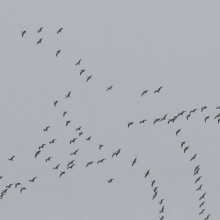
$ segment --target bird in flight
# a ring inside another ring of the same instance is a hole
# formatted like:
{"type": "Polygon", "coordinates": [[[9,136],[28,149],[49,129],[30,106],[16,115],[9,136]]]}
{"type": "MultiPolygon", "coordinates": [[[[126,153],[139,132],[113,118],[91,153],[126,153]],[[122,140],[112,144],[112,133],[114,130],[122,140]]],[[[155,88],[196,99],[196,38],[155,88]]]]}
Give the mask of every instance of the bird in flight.
{"type": "Polygon", "coordinates": [[[80,130],[81,128],[82,127],[78,127],[77,129],[76,127],[76,131],[80,130]]]}
{"type": "Polygon", "coordinates": [[[191,161],[195,159],[197,155],[196,153],[190,160],[191,161]]]}
{"type": "Polygon", "coordinates": [[[164,199],[160,199],[162,200],[158,203],[161,205],[163,204],[164,199]]]}
{"type": "Polygon", "coordinates": [[[192,114],[188,114],[186,118],[187,118],[187,121],[188,119],[191,115],[192,114]]]}
{"type": "Polygon", "coordinates": [[[155,187],[154,190],[155,193],[159,187],[155,187]]]}
{"type": "Polygon", "coordinates": [[[164,218],[164,216],[160,217],[160,220],[163,220],[164,218]]]}
{"type": "Polygon", "coordinates": [[[146,90],[142,92],[141,97],[149,91],[147,90],[146,90]]]}
{"type": "Polygon", "coordinates": [[[133,122],[129,122],[128,125],[128,129],[129,127],[129,126],[133,125],[133,122]]]}
{"type": "Polygon", "coordinates": [[[86,138],[86,142],[87,141],[91,139],[91,135],[90,137],[86,138]]]}
{"type": "Polygon", "coordinates": [[[41,43],[43,38],[39,39],[37,42],[37,46],[40,42],[41,43]]]}
{"type": "Polygon", "coordinates": [[[201,176],[197,178],[195,182],[195,185],[199,180],[200,182],[200,180],[202,176],[201,176]]]}
{"type": "Polygon", "coordinates": [[[59,169],[57,168],[61,165],[59,163],[57,166],[52,169],[59,169]]]}
{"type": "Polygon", "coordinates": [[[205,123],[207,119],[209,119],[210,116],[206,116],[205,119],[205,123]]]}
{"type": "Polygon", "coordinates": [[[158,212],[160,213],[164,212],[164,205],[161,210],[158,212]]]}
{"type": "Polygon", "coordinates": [[[61,54],[61,50],[57,50],[59,51],[56,51],[56,58],[60,52],[61,54]]]}
{"type": "Polygon", "coordinates": [[[72,165],[67,167],[67,169],[73,169],[73,165],[74,166],[77,164],[72,164],[72,165]]]}
{"type": "Polygon", "coordinates": [[[200,209],[205,203],[205,200],[204,202],[203,202],[199,205],[200,209]]]}
{"type": "Polygon", "coordinates": [[[144,122],[148,120],[144,119],[140,121],[140,124],[144,123],[144,122]]]}
{"type": "Polygon", "coordinates": [[[80,136],[84,133],[82,132],[80,132],[79,135],[80,136]]]}
{"type": "Polygon", "coordinates": [[[43,149],[46,144],[41,144],[43,145],[39,146],[39,151],[42,147],[43,149]]]}
{"type": "Polygon", "coordinates": [[[11,189],[11,187],[13,184],[14,183],[10,184],[7,186],[5,187],[9,189],[10,187],[11,189]]]}
{"type": "Polygon", "coordinates": [[[65,97],[65,98],[69,98],[70,96],[71,90],[65,97]]]}
{"type": "Polygon", "coordinates": [[[63,118],[67,113],[67,111],[64,111],[63,114],[63,118]]]}
{"type": "Polygon", "coordinates": [[[64,171],[60,173],[60,179],[62,175],[65,174],[65,171],[64,171]]]}
{"type": "Polygon", "coordinates": [[[41,151],[40,150],[35,153],[35,158],[39,155],[41,151]]]}
{"type": "Polygon", "coordinates": [[[190,113],[194,113],[199,109],[194,109],[190,111],[190,113]]]}
{"type": "Polygon", "coordinates": [[[76,65],[80,65],[81,59],[75,64],[76,65]]]}
{"type": "Polygon", "coordinates": [[[61,33],[61,32],[63,28],[59,28],[61,29],[57,30],[57,34],[61,33]]]}
{"type": "Polygon", "coordinates": [[[152,200],[156,197],[158,192],[154,192],[156,193],[154,194],[152,200]]]}
{"type": "Polygon", "coordinates": [[[161,87],[154,91],[154,93],[159,93],[163,86],[161,86],[161,87]]]}
{"type": "Polygon", "coordinates": [[[203,220],[208,220],[211,214],[210,214],[203,220]]]}
{"type": "Polygon", "coordinates": [[[43,27],[41,27],[38,31],[38,33],[42,32],[43,27]]]}
{"type": "Polygon", "coordinates": [[[206,192],[200,197],[199,201],[200,200],[201,200],[205,198],[206,192]]]}
{"type": "Polygon", "coordinates": [[[202,113],[204,109],[207,109],[207,106],[203,106],[201,109],[201,111],[202,113]]]}
{"type": "Polygon", "coordinates": [[[80,77],[84,71],[85,73],[85,69],[81,70],[80,71],[80,77]]]}
{"type": "Polygon", "coordinates": [[[87,77],[87,83],[92,77],[92,75],[91,75],[87,77]]]}
{"type": "Polygon", "coordinates": [[[111,90],[112,90],[113,85],[109,87],[108,87],[106,91],[111,90]]]}
{"type": "Polygon", "coordinates": [[[67,120],[69,121],[66,121],[66,126],[68,126],[68,124],[72,121],[67,120]]]}
{"type": "Polygon", "coordinates": [[[186,142],[184,141],[182,142],[181,143],[181,149],[183,146],[186,142]]]}
{"type": "Polygon", "coordinates": [[[196,170],[201,166],[199,165],[195,167],[194,172],[196,172],[196,170]]]}
{"type": "Polygon", "coordinates": [[[111,182],[115,179],[106,180],[109,182],[107,183],[113,183],[111,182]]]}
{"type": "Polygon", "coordinates": [[[179,134],[182,129],[179,129],[176,131],[176,135],[178,135],[178,132],[179,134]]]}
{"type": "Polygon", "coordinates": [[[93,161],[89,162],[88,162],[86,166],[87,167],[90,165],[92,165],[93,161]]]}
{"type": "Polygon", "coordinates": [[[32,178],[34,179],[29,180],[29,182],[34,182],[37,177],[32,178]]]}
{"type": "Polygon", "coordinates": [[[105,145],[100,144],[102,145],[99,145],[99,150],[101,150],[101,148],[105,145]]]}
{"type": "Polygon", "coordinates": [[[23,190],[26,190],[26,187],[22,187],[20,191],[21,194],[23,190]]]}
{"type": "Polygon", "coordinates": [[[18,185],[23,185],[20,183],[15,183],[15,187],[16,189],[18,185]]]}
{"type": "Polygon", "coordinates": [[[71,155],[76,155],[79,150],[78,148],[76,151],[70,154],[71,155]]]}
{"type": "Polygon", "coordinates": [[[7,160],[13,161],[13,160],[15,156],[12,156],[12,157],[7,160]]]}
{"type": "Polygon", "coordinates": [[[150,168],[145,174],[145,179],[150,173],[150,168]]]}
{"type": "Polygon", "coordinates": [[[190,146],[188,146],[184,148],[184,154],[186,151],[187,149],[188,151],[189,147],[190,146]]]}
{"type": "Polygon", "coordinates": [[[56,106],[58,102],[59,101],[54,101],[54,105],[56,108],[56,106]]]}
{"type": "Polygon", "coordinates": [[[202,213],[206,210],[204,208],[199,214],[199,215],[204,214],[202,213]]]}
{"type": "Polygon", "coordinates": [[[161,117],[160,121],[166,120],[167,114],[162,118],[161,117]]]}
{"type": "Polygon", "coordinates": [[[48,157],[46,160],[46,162],[51,160],[49,159],[52,159],[52,157],[48,157]]]}
{"type": "Polygon", "coordinates": [[[47,126],[44,130],[43,128],[44,132],[49,131],[47,130],[51,127],[49,126],[47,126]]]}
{"type": "Polygon", "coordinates": [[[50,144],[54,143],[54,142],[58,139],[53,139],[53,140],[48,143],[50,144]]]}
{"type": "Polygon", "coordinates": [[[137,156],[134,160],[133,162],[132,160],[132,166],[136,163],[138,162],[136,162],[137,158],[137,156]]]}
{"type": "Polygon", "coordinates": [[[201,184],[196,190],[196,191],[201,190],[203,184],[201,184]]]}
{"type": "Polygon", "coordinates": [[[22,38],[24,35],[25,33],[26,35],[26,31],[25,30],[20,32],[22,32],[22,38]]]}
{"type": "Polygon", "coordinates": [[[195,175],[199,173],[200,168],[198,168],[194,173],[193,175],[195,175]]]}
{"type": "Polygon", "coordinates": [[[153,187],[154,183],[155,185],[156,180],[152,180],[154,181],[150,181],[152,182],[151,187],[153,187]]]}
{"type": "Polygon", "coordinates": [[[97,164],[99,163],[103,163],[105,161],[103,160],[107,160],[106,159],[102,159],[98,161],[97,164]]]}
{"type": "Polygon", "coordinates": [[[155,124],[155,123],[160,121],[160,118],[156,118],[158,119],[155,119],[153,124],[155,124]]]}

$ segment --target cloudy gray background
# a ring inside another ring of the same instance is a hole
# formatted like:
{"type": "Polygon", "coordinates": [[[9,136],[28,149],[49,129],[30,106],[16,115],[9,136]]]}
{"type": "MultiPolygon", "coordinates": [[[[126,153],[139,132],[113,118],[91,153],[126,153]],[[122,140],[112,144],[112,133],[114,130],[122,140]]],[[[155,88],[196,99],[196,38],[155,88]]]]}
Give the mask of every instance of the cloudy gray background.
{"type": "Polygon", "coordinates": [[[87,1],[48,1],[42,0],[32,1],[1,1],[0,15],[1,25],[0,75],[1,112],[0,141],[1,150],[0,159],[0,175],[5,176],[0,182],[1,191],[10,183],[20,182],[29,189],[21,194],[19,190],[11,189],[1,201],[1,219],[37,220],[42,219],[76,219],[80,220],[91,219],[159,219],[159,199],[165,198],[165,219],[177,220],[194,219],[202,219],[211,212],[211,219],[219,219],[219,195],[219,125],[213,118],[219,111],[215,109],[219,104],[220,60],[219,27],[219,2],[199,0],[189,1],[103,1],[99,0],[87,1]],[[166,121],[153,125],[154,119],[168,114],[167,118],[171,118],[182,110],[189,111],[194,108],[200,108],[205,105],[209,106],[206,111],[194,113],[188,122],[185,117],[181,117],[174,123],[168,125],[166,121]],[[199,216],[199,197],[206,191],[205,215],[199,216]],[[60,172],[66,169],[66,163],[76,157],[76,166],[59,179],[60,172]],[[202,181],[195,185],[194,166],[201,164],[202,181]],[[152,201],[153,193],[149,182],[155,179],[159,189],[158,198],[152,201]],[[74,144],[69,145],[69,140],[78,136],[75,128],[81,126],[84,133],[74,144]],[[185,140],[191,148],[185,155],[180,147],[180,142],[185,140]],[[36,160],[33,154],[42,143],[47,145],[36,160]],[[96,161],[106,157],[105,163],[84,167],[88,161],[96,161]],[[117,158],[111,158],[112,153],[121,148],[121,153],[117,158]],[[141,92],[146,89],[150,90],[148,94],[140,98],[141,92]],[[150,176],[145,179],[144,174],[148,169],[152,170],[150,176]],[[69,156],[75,149],[80,149],[77,156],[69,156]],[[137,156],[137,164],[131,168],[131,161],[137,156]],[[153,93],[159,86],[163,86],[160,94],[153,93]],[[72,91],[70,100],[64,98],[68,91],[72,91]],[[51,169],[61,162],[59,172],[51,169]],[[194,191],[202,183],[204,189],[200,192],[194,191]],[[28,182],[34,175],[38,177],[35,183],[28,182]],[[53,138],[58,140],[51,146],[47,143],[53,138]],[[145,117],[148,121],[140,126],[139,121],[145,117]],[[198,153],[196,160],[189,162],[194,153],[198,153]],[[44,162],[47,156],[54,157],[49,163],[44,162]],[[106,93],[106,88],[113,84],[113,90],[106,93]],[[85,82],[88,75],[93,75],[92,81],[85,82]],[[127,129],[128,121],[134,121],[134,125],[127,129]],[[104,144],[104,148],[99,152],[97,144],[104,144]],[[59,49],[63,50],[57,58],[54,53],[59,49]],[[80,77],[79,70],[83,68],[87,71],[80,77]],[[71,124],[66,128],[64,122],[71,119],[71,124]],[[43,130],[48,125],[52,126],[46,134],[43,130]],[[176,137],[175,130],[182,128],[181,133],[176,137]],[[26,30],[27,34],[22,39],[21,30],[26,30]],[[116,179],[111,185],[106,181],[111,178],[116,179]],[[64,110],[68,111],[66,118],[61,117],[64,110]],[[205,123],[203,118],[210,114],[210,119],[205,123]],[[36,30],[43,26],[43,32],[38,34],[36,30]],[[57,35],[56,30],[63,28],[62,34],[57,35]],[[7,159],[16,154],[13,163],[7,159]],[[57,108],[52,105],[55,100],[59,101],[57,108]],[[85,138],[91,135],[91,142],[86,142],[85,138]],[[74,64],[81,58],[80,67],[74,64]],[[42,37],[42,44],[35,44],[42,37]]]}

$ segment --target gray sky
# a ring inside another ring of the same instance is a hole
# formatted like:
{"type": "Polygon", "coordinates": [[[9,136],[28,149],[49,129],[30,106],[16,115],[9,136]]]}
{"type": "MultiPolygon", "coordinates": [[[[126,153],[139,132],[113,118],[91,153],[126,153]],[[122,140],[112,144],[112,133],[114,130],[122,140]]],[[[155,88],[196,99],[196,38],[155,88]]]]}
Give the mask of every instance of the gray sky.
{"type": "Polygon", "coordinates": [[[220,110],[216,110],[216,106],[220,105],[219,98],[220,67],[219,62],[219,9],[220,3],[216,1],[135,1],[70,1],[14,1],[2,1],[0,11],[1,27],[0,74],[1,113],[0,140],[1,151],[0,158],[0,175],[5,176],[0,182],[1,191],[10,183],[20,182],[28,189],[20,194],[20,187],[10,189],[1,201],[1,219],[37,220],[42,219],[76,219],[80,220],[91,219],[159,219],[160,199],[164,198],[165,218],[170,220],[203,219],[211,213],[210,219],[218,219],[219,177],[219,125],[214,117],[220,110]],[[184,110],[185,114],[169,125],[164,121],[153,125],[154,119],[168,114],[167,120],[184,110]],[[60,171],[66,170],[66,164],[74,158],[76,166],[59,179],[60,171]],[[199,216],[199,198],[206,191],[204,214],[199,216]],[[158,196],[152,201],[151,180],[156,180],[155,186],[159,187],[158,196]],[[201,167],[199,174],[203,177],[196,185],[195,180],[198,175],[193,176],[193,170],[199,163],[201,167]],[[36,150],[43,143],[47,144],[37,159],[33,158],[36,150]],[[186,146],[190,146],[189,150],[184,154],[180,146],[181,141],[186,141],[186,146]],[[200,109],[186,121],[186,113],[195,108],[200,109]],[[83,136],[79,137],[75,129],[82,125],[83,136]],[[121,152],[117,157],[111,158],[111,154],[120,148],[121,152]],[[73,145],[68,142],[75,137],[80,138],[73,145]],[[75,149],[80,149],[76,156],[69,156],[75,149]],[[107,158],[103,164],[95,164],[101,158],[107,158]],[[196,193],[196,188],[203,183],[202,191],[196,193]],[[65,99],[65,95],[71,90],[71,99],[65,99]],[[153,93],[159,86],[163,86],[160,93],[153,93]],[[88,161],[94,161],[93,166],[85,167],[88,161]],[[147,89],[150,91],[141,98],[142,91],[147,89]],[[57,139],[56,144],[48,145],[53,138],[57,139]],[[137,163],[132,168],[131,163],[137,156],[137,163]],[[145,179],[144,174],[150,168],[150,175],[145,179]],[[28,32],[22,39],[20,33],[24,30],[28,32]],[[80,66],[74,66],[78,59],[82,59],[80,66]],[[138,124],[141,119],[148,119],[145,124],[138,124]],[[197,159],[190,162],[190,158],[197,153],[197,159]],[[131,121],[135,123],[128,129],[126,124],[131,121]],[[7,161],[12,155],[16,155],[13,162],[7,161]],[[51,126],[48,132],[42,132],[46,126],[51,126]],[[61,163],[58,171],[51,168],[61,163]],[[44,162],[48,156],[53,157],[50,162],[44,162]],[[92,80],[85,82],[88,75],[92,75],[92,80]],[[113,85],[112,91],[106,92],[107,87],[113,85]],[[28,181],[37,175],[34,184],[28,181]],[[111,185],[106,181],[111,178],[115,179],[111,185]],[[62,26],[63,30],[61,34],[55,33],[62,26]],[[44,27],[42,33],[36,33],[40,27],[44,27]],[[43,37],[42,43],[37,46],[36,42],[43,37]],[[52,106],[55,100],[59,101],[57,107],[52,106]],[[206,105],[207,109],[201,112],[200,107],[206,105]],[[62,114],[65,109],[68,113],[63,119],[62,114]],[[205,116],[211,116],[205,124],[204,120],[205,116]],[[72,120],[66,128],[65,120],[72,120]],[[182,129],[177,137],[175,133],[177,129],[182,129]],[[55,53],[60,49],[61,53],[56,58],[55,53]],[[79,75],[80,69],[85,69],[83,75],[79,75]],[[99,143],[105,146],[98,151],[99,143]],[[91,135],[91,141],[84,140],[91,135]]]}

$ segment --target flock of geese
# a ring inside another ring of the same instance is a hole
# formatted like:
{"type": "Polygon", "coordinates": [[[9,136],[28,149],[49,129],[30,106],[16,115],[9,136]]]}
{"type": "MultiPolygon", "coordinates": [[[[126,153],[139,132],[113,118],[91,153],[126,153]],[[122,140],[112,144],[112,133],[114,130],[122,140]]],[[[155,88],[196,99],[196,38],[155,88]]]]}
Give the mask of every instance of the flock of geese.
{"type": "MultiPolygon", "coordinates": [[[[166,120],[168,124],[172,122],[174,123],[179,117],[183,117],[185,113],[186,120],[190,120],[188,119],[200,109],[193,109],[188,112],[184,111],[180,112],[174,116],[169,119],[167,119],[168,114],[158,118],[155,118],[152,122],[153,125],[166,120]]],[[[203,184],[199,184],[201,181],[202,177],[199,173],[202,165],[196,165],[194,169],[193,175],[195,178],[196,192],[202,191],[203,184]]],[[[3,199],[6,194],[10,188],[14,185],[16,189],[20,186],[20,193],[27,189],[21,182],[9,183],[1,193],[0,199],[3,199]]],[[[66,163],[66,169],[60,170],[59,178],[62,178],[66,174],[69,169],[73,169],[76,164],[76,160],[71,160],[66,163]]],[[[208,192],[203,192],[199,198],[199,207],[201,211],[197,214],[204,215],[205,209],[204,207],[205,203],[205,197],[208,192]]],[[[69,140],[69,145],[74,144],[77,140],[83,136],[82,126],[79,127],[74,130],[78,133],[78,137],[74,137],[73,139],[69,140]]],[[[160,214],[159,219],[162,220],[166,217],[164,215],[165,207],[163,203],[164,199],[160,198],[158,202],[160,206],[159,213],[160,214]]],[[[152,201],[158,196],[158,186],[155,186],[156,180],[151,180],[151,186],[153,190],[153,194],[152,201]]],[[[35,160],[42,154],[43,150],[47,145],[46,143],[40,145],[34,155],[35,160]]],[[[189,150],[190,146],[186,146],[186,141],[182,141],[181,144],[184,154],[189,150]]],[[[116,157],[121,153],[121,149],[119,149],[111,154],[111,158],[116,157]]],[[[102,158],[97,161],[96,164],[101,164],[105,162],[108,158],[102,158]]],[[[70,152],[70,156],[76,156],[80,150],[79,148],[73,152],[70,152]]],[[[95,163],[94,161],[88,161],[85,165],[86,169],[87,168],[95,163]]],[[[190,158],[189,162],[196,161],[197,153],[190,158]]],[[[137,163],[137,158],[136,156],[132,162],[131,160],[131,168],[137,163]]],[[[108,184],[112,183],[116,180],[112,177],[106,180],[108,184]]],[[[52,170],[59,170],[60,163],[52,167],[52,170]]],[[[71,98],[71,90],[65,95],[65,99],[71,98]]],[[[220,120],[220,113],[213,117],[215,118],[219,124],[220,120]]],[[[48,156],[45,160],[48,164],[54,157],[48,156]]],[[[145,96],[150,90],[145,90],[141,93],[141,97],[145,96]]],[[[129,129],[133,126],[135,122],[128,122],[127,126],[129,129]]],[[[154,94],[160,92],[163,87],[163,85],[154,91],[154,94]]],[[[51,126],[48,126],[43,129],[43,132],[49,132],[51,126]]],[[[144,178],[148,178],[150,175],[150,169],[145,173],[144,178]]],[[[13,162],[16,156],[14,155],[7,159],[11,162],[13,162]]],[[[34,177],[29,180],[30,183],[34,183],[38,177],[34,177]]],[[[177,137],[181,133],[182,129],[178,129],[175,133],[177,137]]],[[[55,108],[59,104],[58,100],[52,102],[55,108]]],[[[139,124],[143,124],[149,120],[144,119],[139,121],[139,124]]],[[[50,144],[55,144],[57,139],[53,139],[48,142],[50,144]]],[[[62,117],[65,118],[68,113],[67,111],[62,112],[62,117]]],[[[71,124],[71,120],[66,120],[65,125],[68,126],[71,124]]],[[[207,106],[202,106],[200,110],[202,112],[207,109],[207,106]]],[[[103,144],[99,144],[97,149],[101,150],[104,146],[103,144]]],[[[63,28],[57,29],[57,34],[62,33],[63,28]]],[[[37,45],[42,43],[43,38],[41,38],[37,41],[37,45]]],[[[112,90],[113,86],[112,84],[111,86],[107,87],[106,91],[112,90]]],[[[204,120],[206,123],[209,118],[210,120],[210,116],[205,116],[204,120]]],[[[92,137],[90,136],[85,138],[85,141],[90,141],[92,137]]],[[[81,58],[75,65],[77,66],[81,65],[81,58]]],[[[208,220],[211,214],[208,214],[203,220],[208,220]]],[[[24,29],[22,32],[22,38],[27,33],[24,29]]],[[[82,75],[85,71],[85,69],[81,69],[79,74],[82,75]]],[[[61,49],[56,52],[56,57],[61,53],[61,49]]],[[[41,33],[43,29],[43,26],[36,32],[41,33]]],[[[88,82],[93,76],[88,76],[86,81],[88,82]]],[[[215,108],[220,110],[220,105],[215,108]]],[[[0,180],[4,177],[0,176],[0,180]]]]}

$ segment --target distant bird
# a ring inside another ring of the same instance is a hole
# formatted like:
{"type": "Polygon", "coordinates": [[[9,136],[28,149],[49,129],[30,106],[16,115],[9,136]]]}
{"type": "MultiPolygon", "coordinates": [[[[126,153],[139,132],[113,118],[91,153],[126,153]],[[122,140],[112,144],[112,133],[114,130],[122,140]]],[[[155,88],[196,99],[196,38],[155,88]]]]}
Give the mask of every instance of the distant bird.
{"type": "Polygon", "coordinates": [[[150,168],[145,174],[145,179],[150,173],[150,168]]]}
{"type": "Polygon", "coordinates": [[[220,117],[218,120],[218,125],[220,121],[220,117]]]}
{"type": "Polygon", "coordinates": [[[159,187],[155,187],[154,190],[155,193],[159,187]]]}
{"type": "Polygon", "coordinates": [[[133,122],[129,122],[128,125],[128,129],[129,127],[129,126],[133,125],[133,122]]]}
{"type": "Polygon", "coordinates": [[[38,33],[42,32],[43,27],[41,27],[38,31],[38,33]]]}
{"type": "Polygon", "coordinates": [[[56,108],[56,106],[58,102],[59,101],[54,101],[54,105],[56,108]]]}
{"type": "Polygon", "coordinates": [[[200,182],[200,180],[202,176],[201,176],[197,178],[195,182],[195,185],[199,180],[200,182]]]}
{"type": "Polygon", "coordinates": [[[187,111],[182,111],[182,112],[177,115],[182,115],[187,111]]]}
{"type": "Polygon", "coordinates": [[[200,209],[205,203],[205,200],[204,202],[203,202],[199,205],[200,209]]]}
{"type": "Polygon", "coordinates": [[[144,119],[140,121],[140,124],[145,122],[146,121],[148,120],[144,119]]]}
{"type": "Polygon", "coordinates": [[[103,163],[105,161],[103,160],[107,160],[106,159],[102,159],[98,161],[97,164],[99,163],[103,163]]]}
{"type": "Polygon", "coordinates": [[[25,30],[20,32],[22,32],[22,38],[24,35],[25,33],[26,35],[26,31],[25,30]]]}
{"type": "Polygon", "coordinates": [[[82,132],[80,132],[79,135],[80,136],[84,133],[82,132]]]}
{"type": "Polygon", "coordinates": [[[156,197],[158,192],[154,192],[156,193],[154,194],[152,200],[156,197]]]}
{"type": "Polygon", "coordinates": [[[86,141],[89,141],[91,139],[91,135],[90,137],[86,138],[86,141]]]}
{"type": "Polygon", "coordinates": [[[64,111],[63,114],[63,118],[67,113],[67,111],[64,111]]]}
{"type": "Polygon", "coordinates": [[[67,169],[72,169],[74,165],[75,166],[77,164],[72,164],[72,165],[67,167],[67,169]]]}
{"type": "Polygon", "coordinates": [[[87,77],[87,83],[92,77],[92,75],[91,75],[87,77]]]}
{"type": "Polygon", "coordinates": [[[13,160],[15,156],[12,156],[12,157],[7,160],[13,161],[13,160]]]}
{"type": "Polygon", "coordinates": [[[71,93],[71,90],[65,97],[65,98],[69,98],[71,93]]]}
{"type": "Polygon", "coordinates": [[[109,182],[107,183],[113,183],[111,182],[115,179],[106,180],[109,182]]]}
{"type": "Polygon", "coordinates": [[[141,97],[149,91],[147,90],[146,90],[142,92],[141,97]]]}
{"type": "Polygon", "coordinates": [[[163,86],[161,86],[161,87],[154,91],[154,93],[159,93],[161,89],[163,86]]]}
{"type": "Polygon", "coordinates": [[[136,162],[137,164],[136,160],[137,162],[137,156],[134,160],[133,162],[132,160],[132,167],[136,162]]]}
{"type": "Polygon", "coordinates": [[[80,130],[81,128],[82,127],[78,127],[77,129],[76,127],[76,131],[80,130]]]}
{"type": "Polygon", "coordinates": [[[156,118],[158,119],[155,119],[153,124],[155,124],[155,123],[160,121],[160,118],[156,118]]]}
{"type": "Polygon", "coordinates": [[[43,145],[39,146],[39,151],[42,147],[43,149],[46,144],[41,144],[43,145]]]}
{"type": "Polygon", "coordinates": [[[117,152],[114,152],[112,155],[112,157],[115,155],[117,155],[117,152]]]}
{"type": "Polygon", "coordinates": [[[182,142],[181,143],[181,149],[183,146],[186,142],[184,141],[182,142]]]}
{"type": "Polygon", "coordinates": [[[187,118],[187,121],[188,119],[191,115],[192,114],[188,114],[186,118],[187,118]]]}
{"type": "Polygon", "coordinates": [[[220,106],[217,106],[216,109],[220,109],[220,106]]]}
{"type": "Polygon", "coordinates": [[[54,143],[54,142],[58,139],[53,139],[53,140],[48,143],[50,144],[54,143]]]}
{"type": "Polygon", "coordinates": [[[152,180],[154,181],[150,181],[152,182],[151,187],[153,187],[154,183],[155,185],[156,180],[152,180]]]}
{"type": "Polygon", "coordinates": [[[211,214],[210,214],[203,220],[208,220],[211,214]]]}
{"type": "Polygon", "coordinates": [[[120,149],[116,152],[116,156],[118,156],[119,152],[120,154],[121,149],[120,149]]]}
{"type": "Polygon", "coordinates": [[[92,161],[90,162],[88,162],[86,166],[87,168],[89,165],[93,165],[91,164],[95,162],[92,161]]]}
{"type": "Polygon", "coordinates": [[[207,119],[209,119],[210,116],[206,116],[205,119],[205,123],[207,119]]]}
{"type": "Polygon", "coordinates": [[[60,52],[61,54],[61,50],[57,50],[59,51],[56,51],[56,58],[59,54],[60,52]]]}
{"type": "Polygon", "coordinates": [[[199,215],[204,214],[202,213],[206,210],[204,208],[199,214],[199,215]]]}
{"type": "Polygon", "coordinates": [[[80,65],[81,59],[75,64],[76,65],[80,65]]]}
{"type": "Polygon", "coordinates": [[[37,42],[37,46],[40,42],[41,43],[43,38],[39,39],[37,42]]]}
{"type": "Polygon", "coordinates": [[[188,146],[184,148],[184,154],[186,151],[187,149],[188,151],[189,147],[190,146],[188,146]]]}
{"type": "Polygon", "coordinates": [[[168,121],[168,125],[171,121],[172,122],[174,123],[174,119],[169,119],[168,121]]]}
{"type": "Polygon", "coordinates": [[[4,176],[0,176],[0,179],[4,178],[2,177],[4,176]]]}
{"type": "Polygon", "coordinates": [[[67,167],[72,164],[73,164],[75,160],[70,161],[67,165],[67,167]]]}
{"type": "Polygon", "coordinates": [[[200,197],[199,201],[200,200],[201,200],[205,198],[206,192],[200,197]]]}
{"type": "Polygon", "coordinates": [[[66,126],[68,126],[68,124],[72,121],[67,120],[69,121],[66,121],[66,126]]]}
{"type": "Polygon", "coordinates": [[[159,216],[160,220],[162,220],[164,219],[164,216],[160,217],[159,216]]]}
{"type": "Polygon", "coordinates": [[[81,70],[80,71],[80,77],[84,71],[85,73],[85,69],[81,70]]]}
{"type": "Polygon", "coordinates": [[[23,190],[26,190],[26,187],[22,187],[20,191],[21,194],[23,190]]]}
{"type": "Polygon", "coordinates": [[[220,117],[220,113],[218,114],[214,117],[214,119],[220,117]]]}
{"type": "Polygon", "coordinates": [[[32,178],[34,179],[29,180],[29,182],[34,182],[37,177],[32,178]]]}
{"type": "Polygon", "coordinates": [[[207,108],[207,106],[203,106],[201,109],[201,112],[203,112],[203,110],[207,108]]]}
{"type": "Polygon", "coordinates": [[[160,121],[166,120],[167,114],[162,118],[161,117],[160,121]]]}
{"type": "Polygon", "coordinates": [[[201,184],[196,190],[196,191],[201,190],[203,184],[201,184]]]}
{"type": "Polygon", "coordinates": [[[78,148],[77,150],[70,154],[71,155],[76,155],[79,150],[78,148]]]}
{"type": "Polygon", "coordinates": [[[11,187],[13,184],[14,183],[10,184],[7,186],[5,187],[7,188],[11,188],[11,187]]]}
{"type": "Polygon", "coordinates": [[[37,157],[40,153],[41,151],[40,150],[35,153],[35,158],[37,158],[37,157]]]}
{"type": "Polygon", "coordinates": [[[43,128],[44,132],[49,131],[47,130],[51,127],[49,126],[47,126],[44,130],[43,128]]]}
{"type": "Polygon", "coordinates": [[[159,213],[163,213],[164,211],[164,205],[161,210],[160,209],[159,213]]]}
{"type": "Polygon", "coordinates": [[[199,168],[194,172],[193,176],[194,175],[198,174],[199,170],[201,169],[199,168]]]}
{"type": "Polygon", "coordinates": [[[108,87],[106,91],[111,90],[112,90],[113,85],[109,87],[108,87]]]}
{"type": "Polygon", "coordinates": [[[45,160],[46,162],[51,160],[49,159],[52,159],[52,157],[49,157],[45,160]]]}
{"type": "Polygon", "coordinates": [[[18,185],[21,185],[21,183],[15,183],[15,187],[16,189],[18,185]]]}
{"type": "Polygon", "coordinates": [[[60,173],[60,179],[62,175],[65,174],[65,171],[64,171],[60,173]]]}
{"type": "Polygon", "coordinates": [[[161,205],[163,204],[164,199],[160,199],[162,200],[158,203],[161,205]]]}
{"type": "Polygon", "coordinates": [[[176,135],[178,135],[178,132],[179,134],[182,129],[179,129],[176,131],[176,135]]]}
{"type": "Polygon", "coordinates": [[[191,161],[195,159],[197,155],[196,153],[190,160],[191,161]]]}
{"type": "Polygon", "coordinates": [[[102,145],[99,145],[99,150],[101,150],[101,148],[105,145],[100,144],[102,145]]]}
{"type": "Polygon", "coordinates": [[[57,30],[57,34],[61,33],[61,32],[63,28],[59,28],[61,29],[57,30]]]}
{"type": "Polygon", "coordinates": [[[58,169],[60,165],[59,163],[57,166],[52,169],[58,169]]]}
{"type": "Polygon", "coordinates": [[[201,166],[199,165],[195,167],[194,172],[196,172],[196,170],[201,166]]]}
{"type": "Polygon", "coordinates": [[[199,109],[194,109],[189,112],[192,113],[193,112],[194,113],[199,109]]]}

